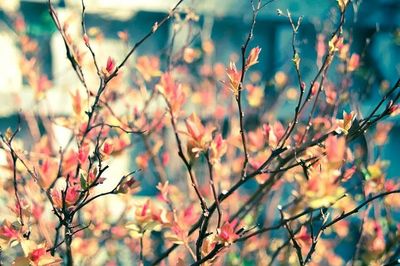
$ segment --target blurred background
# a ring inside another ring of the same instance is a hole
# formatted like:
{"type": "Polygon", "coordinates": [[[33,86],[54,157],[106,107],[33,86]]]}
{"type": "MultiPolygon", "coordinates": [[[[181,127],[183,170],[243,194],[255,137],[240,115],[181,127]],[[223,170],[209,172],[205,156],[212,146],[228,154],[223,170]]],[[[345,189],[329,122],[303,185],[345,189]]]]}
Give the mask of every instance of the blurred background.
{"type": "MultiPolygon", "coordinates": [[[[7,127],[16,125],[17,121],[16,116],[19,110],[36,112],[34,93],[22,76],[20,54],[16,41],[13,14],[19,11],[24,16],[28,36],[37,42],[39,47],[37,57],[43,72],[51,83],[51,88],[48,92],[47,108],[53,113],[67,116],[71,106],[64,103],[69,97],[68,89],[80,85],[69,63],[66,59],[64,45],[49,15],[47,0],[0,0],[0,74],[0,130],[4,131],[7,127]]],[[[287,18],[278,14],[277,9],[285,13],[289,10],[294,19],[304,16],[297,39],[297,44],[302,60],[302,76],[308,85],[316,71],[316,45],[318,34],[333,28],[338,16],[335,0],[309,0],[305,1],[289,0],[276,0],[266,7],[259,15],[252,44],[262,47],[262,53],[258,70],[265,83],[265,100],[267,105],[276,101],[281,92],[271,89],[271,83],[277,72],[285,73],[290,77],[294,77],[291,59],[292,55],[291,38],[292,30],[287,18]]],[[[362,98],[361,112],[367,113],[373,104],[380,99],[381,91],[394,83],[400,75],[400,0],[369,0],[367,1],[353,1],[353,11],[347,13],[347,20],[351,25],[351,51],[362,55],[362,65],[355,75],[351,89],[362,98]]],[[[175,1],[171,0],[87,0],[86,5],[87,10],[86,21],[89,35],[97,40],[101,39],[101,47],[98,51],[98,58],[106,59],[110,54],[119,61],[128,50],[128,46],[121,39],[120,33],[127,33],[132,43],[145,34],[155,21],[160,20],[173,5],[175,1]]],[[[251,17],[251,8],[250,1],[224,0],[225,1],[206,0],[202,1],[186,0],[186,6],[195,11],[199,18],[198,22],[191,30],[195,31],[192,43],[193,47],[201,47],[201,40],[212,39],[215,46],[215,62],[226,64],[240,52],[240,47],[248,31],[251,17]]],[[[138,50],[137,55],[150,54],[161,56],[169,44],[173,33],[172,24],[163,27],[138,50]]],[[[400,144],[399,134],[400,130],[398,121],[394,120],[390,141],[381,154],[384,159],[392,159],[388,176],[398,175],[400,164],[396,157],[400,144]]],[[[71,20],[70,24],[78,33],[81,7],[81,1],[75,0],[52,1],[57,8],[61,19],[71,20]]],[[[292,115],[295,103],[289,99],[278,113],[279,119],[286,119],[292,115]]],[[[184,29],[175,38],[175,49],[179,49],[179,43],[183,44],[187,41],[184,29]]],[[[294,79],[289,78],[289,83],[295,84],[294,79]]]]}
{"type": "MultiPolygon", "coordinates": [[[[66,58],[64,44],[49,15],[47,0],[0,0],[0,131],[4,132],[8,127],[16,128],[18,121],[17,116],[20,111],[35,116],[39,109],[61,116],[68,116],[71,110],[69,89],[81,86],[66,58]],[[21,13],[25,19],[27,35],[38,43],[38,51],[37,58],[46,77],[43,83],[50,85],[45,102],[38,106],[35,93],[23,76],[21,68],[21,56],[14,27],[17,12],[21,13]]],[[[302,15],[303,19],[297,39],[297,46],[302,58],[301,69],[304,81],[309,85],[317,70],[316,59],[317,41],[321,32],[327,34],[333,31],[339,15],[336,0],[276,0],[268,6],[259,14],[251,46],[260,46],[262,50],[260,63],[256,66],[265,88],[265,106],[273,106],[283,92],[287,95],[282,103],[282,107],[277,113],[279,120],[286,120],[292,117],[297,98],[295,86],[296,82],[292,61],[292,29],[286,17],[279,15],[277,9],[286,14],[288,9],[295,20],[302,15]],[[279,91],[276,87],[277,73],[284,73],[288,78],[288,85],[286,91],[279,91]]],[[[354,1],[352,11],[347,13],[347,22],[352,44],[351,51],[362,56],[361,67],[356,73],[349,90],[361,99],[361,112],[367,115],[380,99],[383,91],[393,85],[400,76],[400,0],[360,0],[354,1]]],[[[108,56],[112,56],[118,63],[129,49],[124,34],[128,35],[129,41],[133,43],[145,35],[154,24],[165,16],[176,0],[86,0],[86,27],[95,47],[102,48],[95,51],[103,66],[108,56]]],[[[214,61],[226,65],[240,53],[240,48],[248,32],[251,20],[251,5],[249,0],[185,0],[186,6],[194,11],[198,17],[198,23],[179,32],[175,37],[174,49],[178,50],[187,43],[187,31],[194,31],[191,43],[193,48],[201,50],[203,41],[211,39],[215,48],[214,61]]],[[[388,144],[380,151],[372,151],[372,157],[365,160],[374,160],[379,156],[390,162],[387,178],[398,177],[400,172],[400,162],[398,154],[400,147],[400,119],[395,117],[388,119],[393,125],[388,144]]],[[[173,23],[159,29],[134,55],[152,55],[164,57],[174,32],[173,23]]],[[[54,1],[60,18],[69,22],[72,31],[80,33],[80,24],[81,0],[54,1]]],[[[130,153],[120,157],[112,166],[114,170],[122,174],[136,167],[131,165],[140,150],[140,146],[130,153]]],[[[153,183],[142,187],[141,195],[152,195],[156,193],[153,183]]],[[[56,130],[57,138],[61,143],[69,138],[61,127],[56,130]]],[[[29,139],[29,131],[23,130],[22,136],[29,139]]],[[[249,118],[247,128],[251,128],[254,123],[249,118]]],[[[346,112],[353,110],[350,103],[346,112]]],[[[44,130],[41,124],[37,130],[44,130]]],[[[250,111],[245,115],[252,116],[250,111]]]]}

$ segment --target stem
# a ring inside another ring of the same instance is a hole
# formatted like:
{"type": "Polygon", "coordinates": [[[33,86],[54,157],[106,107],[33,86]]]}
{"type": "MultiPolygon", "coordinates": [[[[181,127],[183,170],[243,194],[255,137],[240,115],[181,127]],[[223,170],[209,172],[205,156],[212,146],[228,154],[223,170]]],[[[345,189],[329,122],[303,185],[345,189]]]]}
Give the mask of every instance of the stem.
{"type": "Polygon", "coordinates": [[[140,238],[140,250],[139,261],[139,265],[144,265],[143,247],[143,240],[144,232],[143,232],[140,238]]]}
{"type": "Polygon", "coordinates": [[[64,225],[65,230],[64,241],[66,249],[66,265],[69,266],[73,266],[73,259],[71,247],[72,239],[72,230],[68,222],[66,225],[64,225]]]}
{"type": "Polygon", "coordinates": [[[302,266],[304,265],[304,261],[302,255],[302,251],[300,246],[295,238],[295,234],[294,233],[290,227],[288,223],[289,222],[284,221],[284,217],[283,213],[281,209],[279,209],[281,215],[281,219],[283,222],[284,227],[285,227],[289,234],[289,238],[290,238],[296,251],[297,256],[299,261],[299,264],[302,266]]]}
{"type": "Polygon", "coordinates": [[[203,196],[202,196],[200,191],[195,177],[193,173],[191,165],[186,157],[183,152],[182,143],[178,134],[177,125],[176,127],[175,117],[172,110],[172,107],[166,97],[164,97],[165,100],[168,106],[171,119],[170,119],[173,130],[178,148],[178,154],[184,163],[188,171],[191,182],[191,184],[200,202],[201,207],[203,212],[203,215],[207,215],[208,216],[209,211],[207,205],[203,196]]]}
{"type": "Polygon", "coordinates": [[[175,6],[172,9],[167,16],[164,17],[160,22],[156,22],[153,26],[151,30],[140,40],[136,43],[134,45],[122,61],[116,68],[112,74],[107,78],[106,83],[106,84],[113,78],[117,75],[120,68],[123,67],[126,62],[130,57],[142,43],[155,33],[157,30],[171,18],[173,14],[178,8],[182,3],[185,0],[179,0],[175,6]]]}
{"type": "Polygon", "coordinates": [[[288,18],[292,28],[292,40],[293,60],[298,81],[298,85],[300,90],[300,95],[297,106],[296,106],[293,120],[286,129],[284,134],[280,140],[279,141],[278,146],[282,148],[285,144],[286,140],[288,139],[295,128],[297,123],[298,123],[299,114],[301,103],[304,95],[305,87],[303,84],[302,78],[299,67],[299,61],[297,62],[295,61],[300,60],[295,44],[296,42],[296,36],[302,20],[302,17],[299,18],[297,22],[297,23],[296,27],[288,10],[288,18]]]}
{"type": "Polygon", "coordinates": [[[371,197],[362,203],[352,210],[346,213],[343,213],[338,217],[332,220],[331,222],[324,225],[323,225],[321,229],[322,231],[340,221],[356,213],[362,208],[371,202],[377,199],[382,198],[386,196],[391,194],[395,194],[400,193],[400,190],[394,190],[392,191],[384,192],[371,197]]]}
{"type": "Polygon", "coordinates": [[[245,42],[241,48],[241,60],[242,68],[239,86],[238,89],[238,93],[235,99],[236,99],[238,110],[240,129],[241,140],[242,142],[244,154],[244,159],[241,174],[241,178],[245,178],[246,176],[248,161],[249,157],[246,140],[244,124],[244,114],[241,99],[242,92],[245,75],[247,69],[246,62],[246,53],[248,46],[250,42],[253,37],[254,28],[256,23],[256,19],[259,11],[261,8],[261,1],[259,0],[257,7],[254,7],[253,1],[251,1],[253,8],[252,21],[249,32],[247,38],[245,42]]]}
{"type": "MultiPolygon", "coordinates": [[[[21,226],[24,226],[23,216],[22,212],[22,208],[18,192],[17,175],[16,165],[17,161],[17,157],[14,151],[12,149],[11,153],[13,164],[13,183],[16,202],[18,209],[21,226]]],[[[11,143],[10,144],[11,146],[11,143]]]]}
{"type": "Polygon", "coordinates": [[[212,190],[213,196],[216,203],[217,213],[218,211],[218,217],[217,228],[219,228],[221,224],[222,217],[222,213],[220,208],[220,204],[218,198],[218,197],[215,186],[213,174],[213,166],[211,163],[208,152],[205,154],[209,171],[210,181],[210,186],[212,190]]]}
{"type": "Polygon", "coordinates": [[[56,231],[54,239],[53,247],[50,250],[51,255],[54,256],[56,248],[57,248],[58,238],[59,240],[60,230],[62,225],[60,221],[57,227],[56,226],[56,231]]]}

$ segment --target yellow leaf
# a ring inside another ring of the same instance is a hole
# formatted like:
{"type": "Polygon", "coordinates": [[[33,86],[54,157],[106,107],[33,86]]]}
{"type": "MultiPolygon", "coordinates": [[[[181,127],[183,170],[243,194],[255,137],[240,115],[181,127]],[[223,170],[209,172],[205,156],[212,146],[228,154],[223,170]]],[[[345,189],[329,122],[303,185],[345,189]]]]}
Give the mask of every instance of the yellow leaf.
{"type": "Polygon", "coordinates": [[[299,54],[296,52],[292,60],[293,60],[293,61],[295,65],[296,69],[299,69],[301,59],[300,58],[299,54]]]}
{"type": "Polygon", "coordinates": [[[339,7],[342,13],[343,12],[344,12],[345,9],[347,5],[348,1],[349,0],[337,0],[338,2],[339,7]]]}
{"type": "Polygon", "coordinates": [[[8,128],[7,129],[5,135],[5,139],[6,141],[10,141],[11,137],[12,137],[13,133],[10,127],[8,128]]]}
{"type": "Polygon", "coordinates": [[[380,175],[381,177],[383,173],[382,170],[381,165],[379,162],[372,165],[369,165],[367,168],[370,175],[371,175],[371,179],[376,179],[380,177],[380,175]]]}
{"type": "Polygon", "coordinates": [[[260,106],[263,101],[264,93],[263,89],[261,87],[257,86],[249,86],[247,87],[248,91],[247,99],[248,101],[250,106],[252,107],[256,107],[260,106]]]}
{"type": "Polygon", "coordinates": [[[29,255],[37,246],[37,244],[31,240],[22,239],[21,242],[21,247],[23,251],[25,256],[29,256],[29,255]]]}
{"type": "Polygon", "coordinates": [[[343,47],[343,37],[340,36],[336,34],[331,39],[328,44],[329,48],[329,53],[331,54],[337,51],[343,47]]]}
{"type": "Polygon", "coordinates": [[[24,257],[17,257],[14,261],[12,265],[15,266],[22,266],[31,265],[30,260],[28,258],[24,257]]]}
{"type": "Polygon", "coordinates": [[[278,88],[282,88],[287,85],[288,80],[288,76],[283,71],[279,71],[275,74],[274,78],[275,84],[276,84],[278,88]]]}
{"type": "Polygon", "coordinates": [[[133,239],[140,239],[143,235],[143,234],[137,231],[130,231],[129,234],[133,239]]]}
{"type": "Polygon", "coordinates": [[[38,266],[55,266],[62,265],[63,260],[62,259],[58,257],[54,257],[49,254],[46,254],[41,257],[39,263],[38,261],[38,266]]]}
{"type": "Polygon", "coordinates": [[[170,241],[175,244],[182,245],[180,244],[185,244],[183,243],[185,242],[176,235],[170,232],[166,232],[165,235],[165,239],[169,240],[170,241]]]}

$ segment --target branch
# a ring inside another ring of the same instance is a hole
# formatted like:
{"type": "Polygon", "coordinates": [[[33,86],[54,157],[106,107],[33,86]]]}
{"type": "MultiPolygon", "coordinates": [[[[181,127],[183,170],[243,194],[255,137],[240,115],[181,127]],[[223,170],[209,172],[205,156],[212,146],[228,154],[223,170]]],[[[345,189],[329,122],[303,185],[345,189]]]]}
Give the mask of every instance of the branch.
{"type": "Polygon", "coordinates": [[[169,20],[184,0],[179,0],[175,6],[172,9],[167,16],[164,17],[161,21],[157,22],[155,22],[151,29],[144,37],[134,44],[130,51],[128,53],[122,61],[115,69],[113,73],[107,78],[105,82],[106,84],[113,78],[118,74],[119,69],[123,67],[132,54],[135,52],[138,47],[150,37],[164,24],[169,20]]]}
{"type": "Polygon", "coordinates": [[[362,208],[371,202],[377,199],[379,199],[391,194],[395,194],[400,193],[400,188],[399,190],[395,190],[381,193],[371,197],[362,203],[352,210],[346,213],[343,213],[338,217],[332,220],[331,222],[324,225],[323,225],[321,229],[322,231],[333,225],[338,222],[356,213],[362,208]]]}
{"type": "Polygon", "coordinates": [[[240,80],[238,89],[238,93],[236,97],[236,102],[237,102],[239,118],[240,128],[240,132],[244,153],[244,160],[241,173],[241,178],[245,178],[246,176],[248,162],[249,156],[248,154],[246,140],[244,124],[244,114],[241,101],[241,97],[246,70],[246,54],[248,46],[250,42],[253,37],[253,33],[256,22],[256,19],[261,6],[261,0],[258,0],[258,4],[256,8],[254,5],[253,0],[251,2],[253,10],[252,17],[252,21],[249,32],[247,36],[245,43],[241,46],[241,58],[242,68],[240,80]]]}
{"type": "Polygon", "coordinates": [[[18,125],[17,129],[13,132],[9,128],[7,131],[6,136],[0,135],[1,140],[8,146],[12,160],[13,181],[14,193],[16,201],[17,209],[18,207],[19,218],[21,226],[24,226],[23,216],[22,211],[22,207],[18,191],[17,172],[17,165],[18,157],[12,146],[12,142],[15,137],[20,130],[20,125],[21,121],[20,120],[20,116],[18,116],[18,125]]]}
{"type": "Polygon", "coordinates": [[[163,96],[164,99],[168,107],[170,115],[170,119],[171,123],[174,133],[175,138],[178,148],[178,154],[184,163],[185,166],[188,172],[191,182],[191,184],[200,202],[201,208],[203,212],[203,216],[209,216],[209,211],[206,203],[204,198],[201,193],[199,188],[195,177],[192,170],[192,167],[189,161],[184,154],[181,140],[178,134],[178,130],[176,124],[175,118],[172,107],[167,98],[163,96]]]}
{"type": "Polygon", "coordinates": [[[278,206],[278,209],[280,213],[281,217],[281,221],[283,221],[283,224],[287,231],[288,231],[290,240],[291,240],[296,251],[297,256],[299,261],[299,264],[302,266],[304,265],[304,263],[302,255],[302,251],[300,246],[295,238],[295,235],[289,225],[288,222],[284,221],[284,214],[283,214],[281,206],[278,206]]]}

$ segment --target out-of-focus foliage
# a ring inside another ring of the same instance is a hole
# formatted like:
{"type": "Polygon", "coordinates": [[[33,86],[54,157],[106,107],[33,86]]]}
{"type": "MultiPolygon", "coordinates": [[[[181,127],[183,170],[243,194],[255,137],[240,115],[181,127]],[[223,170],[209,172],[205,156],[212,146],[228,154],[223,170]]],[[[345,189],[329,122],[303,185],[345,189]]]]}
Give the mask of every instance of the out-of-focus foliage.
{"type": "Polygon", "coordinates": [[[249,3],[245,34],[234,36],[242,44],[229,51],[216,41],[225,31],[212,34],[206,17],[190,7],[190,2],[181,1],[165,15],[147,25],[136,24],[146,29],[143,36],[132,35],[129,28],[112,32],[114,40],[110,41],[104,25],[90,26],[90,0],[78,9],[57,8],[49,1],[49,16],[42,13],[30,21],[14,2],[0,1],[5,22],[12,26],[12,41],[18,49],[18,64],[24,89],[10,92],[18,103],[30,98],[31,107],[19,110],[16,126],[10,125],[1,135],[1,154],[0,199],[4,206],[0,207],[0,263],[18,265],[129,265],[159,263],[170,265],[295,265],[343,265],[349,261],[357,265],[377,265],[395,263],[399,257],[399,177],[387,175],[387,169],[397,158],[385,159],[382,154],[390,133],[398,124],[400,79],[394,77],[381,82],[376,69],[368,65],[368,39],[356,44],[357,32],[354,28],[359,3],[343,0],[331,3],[329,17],[318,23],[313,45],[302,40],[305,19],[280,8],[275,16],[290,28],[288,43],[279,43],[290,51],[282,68],[266,74],[261,70],[270,69],[266,49],[252,39],[261,33],[256,20],[270,7],[269,2],[260,0],[249,3]],[[152,38],[164,33],[168,25],[170,35],[162,47],[151,54],[143,52],[152,38]],[[46,62],[40,37],[52,33],[50,50],[56,51],[53,63],[46,62]],[[363,103],[363,92],[373,90],[376,96],[368,107],[363,103]],[[50,65],[55,69],[63,69],[55,61],[69,68],[60,73],[45,70],[50,65]],[[219,53],[230,53],[229,59],[221,62],[219,53]],[[305,49],[312,49],[313,55],[308,59],[305,49]],[[57,94],[62,100],[53,104],[57,94]]]}

